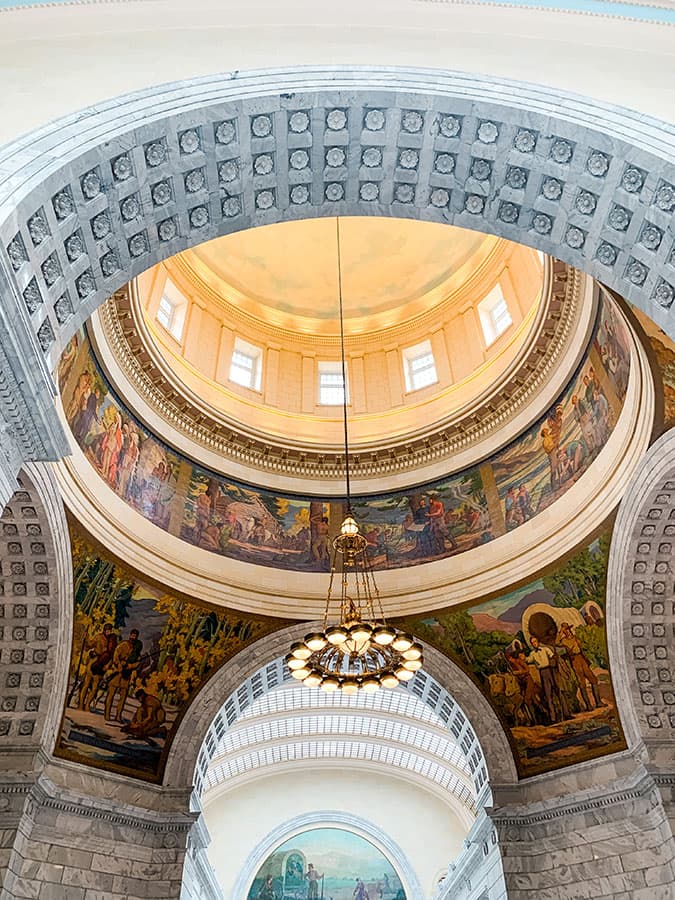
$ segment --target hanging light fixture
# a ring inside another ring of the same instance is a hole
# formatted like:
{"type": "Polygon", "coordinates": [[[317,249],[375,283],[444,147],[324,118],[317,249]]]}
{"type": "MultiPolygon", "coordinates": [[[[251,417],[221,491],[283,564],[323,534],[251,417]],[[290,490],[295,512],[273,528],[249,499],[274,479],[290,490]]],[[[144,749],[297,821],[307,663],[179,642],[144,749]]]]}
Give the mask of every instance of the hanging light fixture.
{"type": "Polygon", "coordinates": [[[411,635],[388,624],[385,618],[368,552],[368,545],[354,517],[351,505],[347,409],[346,373],[339,219],[336,219],[337,233],[338,288],[343,396],[343,419],[345,452],[346,516],[334,541],[330,575],[322,630],[307,634],[304,640],[293,644],[285,659],[292,676],[310,687],[320,687],[327,692],[339,690],[347,694],[359,691],[374,692],[382,687],[393,688],[413,678],[415,673],[423,664],[423,648],[411,635]],[[330,621],[332,611],[337,619],[332,625],[330,621]],[[337,595],[336,580],[339,581],[339,600],[337,595]]]}

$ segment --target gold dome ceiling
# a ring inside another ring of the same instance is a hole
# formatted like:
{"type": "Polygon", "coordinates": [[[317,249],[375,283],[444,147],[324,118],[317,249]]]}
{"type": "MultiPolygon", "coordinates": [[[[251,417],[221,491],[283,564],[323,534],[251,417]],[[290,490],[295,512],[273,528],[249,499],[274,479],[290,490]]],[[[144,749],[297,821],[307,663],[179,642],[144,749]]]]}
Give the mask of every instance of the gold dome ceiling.
{"type": "MultiPolygon", "coordinates": [[[[308,334],[335,333],[338,327],[337,240],[336,220],[330,217],[250,229],[205,243],[180,255],[184,271],[222,297],[227,297],[240,309],[269,324],[308,334]]],[[[386,328],[412,318],[457,289],[484,262],[499,243],[496,238],[464,229],[432,223],[372,217],[352,217],[339,219],[343,297],[346,332],[356,334],[386,328]]]]}
{"type": "Polygon", "coordinates": [[[266,445],[315,453],[337,452],[342,442],[341,409],[320,398],[320,375],[339,360],[337,229],[339,225],[352,443],[364,451],[410,444],[464,417],[485,418],[476,404],[489,403],[493,410],[514,392],[509,382],[535,348],[543,329],[553,357],[557,324],[548,320],[549,275],[545,275],[543,261],[534,250],[491,236],[442,224],[374,217],[330,218],[258,227],[221,238],[171,257],[140,276],[131,287],[131,309],[125,312],[124,335],[130,334],[129,316],[138,332],[141,367],[158,366],[155,383],[166,384],[168,397],[182,396],[201,422],[208,419],[266,445]],[[433,359],[434,373],[421,387],[411,383],[409,366],[412,353],[426,353],[433,359]],[[231,376],[235,349],[248,355],[257,375],[248,385],[231,376]],[[505,322],[498,330],[485,321],[500,302],[505,322]]]}

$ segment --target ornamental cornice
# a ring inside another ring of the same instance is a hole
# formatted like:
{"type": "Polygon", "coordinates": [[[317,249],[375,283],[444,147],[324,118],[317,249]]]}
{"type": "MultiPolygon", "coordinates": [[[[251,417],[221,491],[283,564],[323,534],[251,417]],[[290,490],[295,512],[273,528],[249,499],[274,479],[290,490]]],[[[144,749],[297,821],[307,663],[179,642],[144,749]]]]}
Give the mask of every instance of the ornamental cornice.
{"type": "MultiPolygon", "coordinates": [[[[350,460],[355,479],[369,479],[415,471],[427,466],[448,461],[450,472],[453,458],[492,436],[538,395],[553,376],[576,331],[581,314],[585,278],[578,270],[552,258],[537,322],[533,326],[526,350],[498,384],[459,415],[435,425],[433,429],[393,444],[389,443],[355,450],[350,460]]],[[[228,461],[260,471],[303,478],[333,480],[342,479],[344,462],[342,454],[319,449],[315,451],[288,443],[274,442],[234,421],[204,402],[185,387],[149,344],[130,286],[126,285],[112,296],[98,313],[103,338],[124,375],[150,409],[184,438],[228,461]]],[[[531,418],[536,418],[543,410],[536,409],[531,418]]]]}
{"type": "Polygon", "coordinates": [[[522,814],[513,807],[492,810],[489,814],[492,821],[499,826],[504,827],[525,828],[551,822],[565,817],[608,808],[617,804],[648,800],[651,810],[659,806],[659,800],[656,779],[642,768],[633,778],[624,780],[623,784],[619,783],[599,786],[594,793],[587,792],[583,799],[567,802],[559,797],[553,799],[542,808],[535,809],[524,806],[522,814]]]}
{"type": "Polygon", "coordinates": [[[153,811],[129,807],[127,811],[121,811],[121,804],[108,801],[102,798],[79,797],[68,792],[60,793],[58,788],[48,778],[40,777],[33,786],[30,793],[34,813],[41,808],[120,826],[166,835],[187,834],[199,813],[157,813],[153,811]]]}

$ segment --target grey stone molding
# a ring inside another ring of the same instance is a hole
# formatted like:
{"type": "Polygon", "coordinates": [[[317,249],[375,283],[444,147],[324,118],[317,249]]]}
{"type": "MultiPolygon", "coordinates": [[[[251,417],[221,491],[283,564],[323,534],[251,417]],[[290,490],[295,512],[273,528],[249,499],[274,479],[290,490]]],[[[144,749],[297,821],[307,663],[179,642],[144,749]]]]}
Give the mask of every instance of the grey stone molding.
{"type": "Polygon", "coordinates": [[[143,832],[151,832],[160,835],[177,833],[187,835],[195,820],[196,815],[188,812],[159,813],[153,810],[138,808],[111,800],[98,797],[83,796],[55,785],[46,776],[42,775],[37,778],[28,795],[32,810],[45,809],[85,818],[110,825],[131,828],[143,832]]]}
{"type": "Polygon", "coordinates": [[[172,253],[214,237],[257,225],[322,215],[397,215],[473,228],[527,244],[588,272],[640,307],[670,335],[675,336],[675,266],[673,216],[675,209],[675,126],[609,104],[530,85],[449,72],[395,69],[319,67],[300,71],[266,71],[201,78],[185,84],[165,85],[106,102],[48,125],[0,150],[0,291],[5,329],[1,345],[13,349],[2,369],[7,380],[13,371],[18,388],[11,400],[37,416],[34,424],[21,414],[28,435],[3,463],[5,483],[15,474],[17,459],[58,458],[66,447],[48,401],[52,390],[48,373],[68,339],[96,307],[131,278],[172,253]]]}
{"type": "Polygon", "coordinates": [[[488,812],[492,821],[506,827],[532,827],[570,816],[574,816],[597,810],[606,809],[618,804],[647,800],[653,807],[660,803],[657,785],[653,776],[638,764],[633,776],[610,784],[602,783],[593,788],[581,791],[570,799],[558,797],[548,802],[537,802],[519,807],[498,807],[488,812]]]}
{"type": "MultiPolygon", "coordinates": [[[[40,895],[45,900],[92,900],[103,897],[124,897],[128,900],[146,900],[151,897],[168,899],[179,897],[187,839],[196,815],[185,810],[161,811],[155,808],[126,803],[119,797],[84,792],[54,781],[46,773],[7,773],[0,780],[0,899],[9,900],[40,895]]],[[[68,773],[52,766],[51,773],[67,779],[68,773]]],[[[71,778],[72,786],[78,778],[71,778]]]]}
{"type": "Polygon", "coordinates": [[[373,823],[360,817],[343,812],[328,810],[318,811],[293,818],[277,826],[248,856],[237,878],[231,896],[231,900],[238,900],[246,896],[258,869],[273,850],[294,836],[310,828],[331,827],[342,827],[367,839],[381,850],[393,865],[403,883],[407,898],[421,898],[425,896],[416,873],[403,851],[389,835],[373,823]]]}
{"type": "Polygon", "coordinates": [[[638,900],[670,900],[675,879],[675,843],[663,796],[654,779],[642,764],[625,755],[623,773],[612,779],[606,762],[597,761],[591,788],[573,789],[568,779],[572,773],[561,773],[551,796],[533,803],[519,803],[487,811],[498,833],[508,897],[518,900],[534,900],[547,895],[560,900],[578,900],[581,896],[609,900],[622,897],[638,900]],[[569,784],[568,794],[562,793],[569,784]]]}
{"type": "MultiPolygon", "coordinates": [[[[351,463],[355,476],[361,478],[379,478],[408,471],[413,475],[419,468],[445,459],[450,467],[457,453],[478,444],[503,426],[519,411],[536,400],[559,367],[560,357],[571,343],[581,350],[584,343],[578,331],[584,281],[579,272],[556,260],[550,260],[549,284],[544,288],[544,298],[526,350],[502,380],[450,420],[440,422],[395,443],[385,433],[374,445],[353,451],[351,463]]],[[[283,444],[247,430],[247,423],[235,421],[206,404],[188,390],[162,361],[151,344],[153,340],[142,320],[143,314],[131,285],[126,285],[100,308],[99,317],[105,341],[125,375],[144,401],[168,424],[197,444],[219,454],[224,461],[231,460],[256,470],[329,480],[344,478],[344,457],[334,449],[315,451],[294,441],[290,434],[283,444]]],[[[541,409],[533,405],[532,420],[541,415],[541,409]]]]}

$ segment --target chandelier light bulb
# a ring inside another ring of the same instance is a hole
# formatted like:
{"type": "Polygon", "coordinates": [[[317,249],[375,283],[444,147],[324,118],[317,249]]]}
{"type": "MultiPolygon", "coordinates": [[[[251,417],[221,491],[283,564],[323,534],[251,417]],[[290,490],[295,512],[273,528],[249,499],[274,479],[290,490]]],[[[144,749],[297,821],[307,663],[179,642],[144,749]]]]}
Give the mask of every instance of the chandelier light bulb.
{"type": "Polygon", "coordinates": [[[335,646],[339,646],[345,642],[347,638],[347,629],[339,624],[326,629],[325,635],[328,642],[335,646]]]}
{"type": "Polygon", "coordinates": [[[291,670],[292,677],[298,680],[303,681],[307,678],[311,671],[306,667],[291,670]]]}
{"type": "Polygon", "coordinates": [[[375,677],[371,678],[365,678],[361,686],[362,690],[367,693],[375,693],[379,690],[380,686],[380,680],[375,677]]]}
{"type": "Polygon", "coordinates": [[[407,682],[413,678],[415,673],[406,668],[402,666],[396,670],[395,674],[398,680],[407,682]]]}
{"type": "Polygon", "coordinates": [[[414,641],[412,636],[404,632],[398,632],[392,642],[392,647],[398,652],[402,653],[409,649],[413,645],[414,641]]]}
{"type": "Polygon", "coordinates": [[[403,650],[402,656],[407,660],[419,660],[422,656],[423,651],[421,645],[414,643],[411,647],[404,651],[403,650]]]}
{"type": "Polygon", "coordinates": [[[355,520],[352,516],[347,516],[342,523],[340,530],[341,535],[354,536],[359,533],[359,529],[358,525],[355,520]]]}
{"type": "Polygon", "coordinates": [[[399,681],[395,674],[389,673],[381,676],[380,681],[381,686],[385,688],[392,689],[398,687],[399,681]]]}
{"type": "Polygon", "coordinates": [[[347,679],[342,682],[341,687],[343,694],[349,695],[356,694],[359,689],[359,683],[355,680],[347,679]]]}
{"type": "Polygon", "coordinates": [[[402,665],[407,671],[414,672],[418,670],[422,667],[422,662],[418,659],[414,660],[405,660],[402,665]]]}
{"type": "Polygon", "coordinates": [[[293,656],[301,660],[307,660],[312,654],[311,649],[303,642],[296,642],[291,646],[290,651],[293,656]]]}
{"type": "Polygon", "coordinates": [[[391,644],[396,634],[395,629],[385,625],[375,628],[372,635],[374,642],[381,646],[387,646],[391,644]]]}
{"type": "Polygon", "coordinates": [[[305,636],[304,644],[309,648],[312,653],[322,650],[326,646],[327,642],[326,636],[322,633],[313,633],[305,636]]]}
{"type": "Polygon", "coordinates": [[[320,685],[321,689],[327,692],[333,692],[338,690],[340,686],[339,681],[335,678],[327,677],[322,680],[320,685]]]}
{"type": "Polygon", "coordinates": [[[303,680],[306,685],[310,687],[317,687],[321,684],[322,680],[322,676],[319,672],[314,670],[310,670],[307,676],[303,680]]]}
{"type": "Polygon", "coordinates": [[[370,637],[372,633],[372,628],[364,623],[360,623],[353,626],[349,629],[347,641],[345,643],[348,650],[353,653],[360,655],[366,652],[369,646],[370,637]]]}
{"type": "Polygon", "coordinates": [[[297,658],[289,654],[286,658],[286,662],[290,670],[292,671],[300,669],[305,668],[305,661],[297,658]]]}

